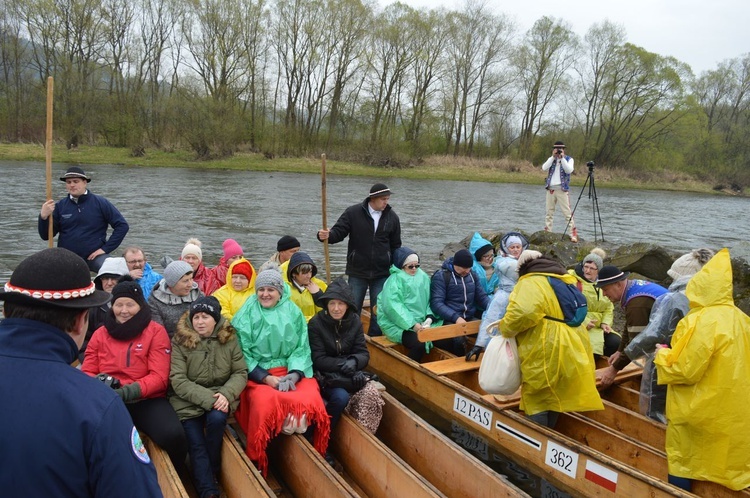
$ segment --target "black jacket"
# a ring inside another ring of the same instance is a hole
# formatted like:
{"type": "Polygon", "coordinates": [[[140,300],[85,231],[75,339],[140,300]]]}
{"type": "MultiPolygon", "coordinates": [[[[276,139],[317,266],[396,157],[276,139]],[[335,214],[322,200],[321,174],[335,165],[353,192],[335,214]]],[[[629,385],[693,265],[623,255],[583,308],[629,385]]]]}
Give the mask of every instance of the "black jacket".
{"type": "Polygon", "coordinates": [[[386,206],[379,222],[377,232],[373,230],[373,219],[368,210],[369,197],[361,203],[348,207],[330,230],[328,242],[334,245],[349,236],[347,255],[346,275],[367,279],[388,278],[389,271],[393,251],[401,246],[400,220],[390,205],[386,206]]]}
{"type": "Polygon", "coordinates": [[[319,379],[323,387],[341,387],[351,392],[356,391],[351,381],[351,377],[346,376],[339,371],[341,367],[348,358],[354,358],[357,364],[356,371],[364,369],[369,361],[369,352],[366,346],[362,324],[356,310],[351,292],[348,285],[343,278],[338,278],[332,283],[321,297],[321,303],[324,309],[316,314],[308,324],[308,335],[310,344],[315,377],[319,379]],[[347,303],[348,309],[342,320],[335,320],[328,314],[327,304],[330,299],[338,299],[347,303]]]}

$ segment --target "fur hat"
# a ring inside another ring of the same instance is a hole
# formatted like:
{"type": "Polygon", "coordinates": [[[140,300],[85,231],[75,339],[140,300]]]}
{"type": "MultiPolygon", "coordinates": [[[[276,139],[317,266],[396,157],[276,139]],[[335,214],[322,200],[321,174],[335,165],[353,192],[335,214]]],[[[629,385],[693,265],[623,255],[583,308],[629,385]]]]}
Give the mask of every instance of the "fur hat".
{"type": "Polygon", "coordinates": [[[268,262],[263,264],[256,278],[255,285],[256,292],[263,287],[272,287],[276,289],[283,295],[284,283],[282,275],[278,266],[272,262],[268,262]]]}
{"type": "Polygon", "coordinates": [[[283,235],[277,243],[277,252],[288,250],[294,248],[301,247],[301,245],[297,238],[293,236],[287,235],[283,235]]]}
{"type": "Polygon", "coordinates": [[[542,253],[538,251],[534,250],[530,250],[526,249],[518,257],[516,270],[522,266],[530,261],[537,259],[542,257],[542,253]]]}
{"type": "Polygon", "coordinates": [[[627,279],[630,272],[623,272],[617,267],[612,265],[608,265],[601,268],[599,272],[597,281],[595,285],[599,288],[627,279]]]}
{"type": "Polygon", "coordinates": [[[694,250],[689,253],[683,255],[675,261],[667,272],[674,281],[681,277],[691,276],[698,272],[713,256],[714,252],[709,249],[704,248],[694,250]]]}
{"type": "Polygon", "coordinates": [[[110,294],[96,288],[90,277],[90,272],[86,263],[81,257],[66,249],[57,247],[40,251],[24,259],[15,269],[0,295],[0,300],[32,306],[36,305],[83,309],[101,305],[110,301],[110,294]]]}
{"type": "Polygon", "coordinates": [[[91,181],[91,178],[86,175],[82,168],[75,166],[71,166],[73,167],[69,167],[64,175],[60,177],[61,182],[71,178],[78,178],[85,179],[87,183],[91,181]]]}
{"type": "Polygon", "coordinates": [[[123,277],[119,283],[112,289],[112,303],[114,304],[117,299],[124,297],[133,299],[141,308],[148,307],[142,289],[138,283],[136,283],[129,275],[123,277]]]}
{"type": "Polygon", "coordinates": [[[189,316],[191,323],[196,313],[205,313],[213,317],[217,324],[221,319],[221,310],[222,310],[220,302],[214,296],[202,296],[191,303],[189,309],[189,316]]]}
{"type": "Polygon", "coordinates": [[[470,252],[466,249],[461,249],[454,254],[453,261],[453,266],[458,266],[464,268],[472,268],[474,260],[470,252]]]}
{"type": "Polygon", "coordinates": [[[392,191],[383,183],[375,183],[371,188],[369,192],[368,198],[370,199],[379,197],[388,196],[392,195],[392,191]]]}
{"type": "Polygon", "coordinates": [[[178,260],[168,264],[163,273],[164,279],[168,287],[172,287],[177,284],[177,282],[187,274],[193,272],[192,268],[186,261],[178,260]]]}
{"type": "Polygon", "coordinates": [[[197,238],[192,238],[188,240],[181,253],[182,258],[189,254],[197,256],[202,262],[202,252],[201,248],[202,244],[197,238]]]}
{"type": "Polygon", "coordinates": [[[223,255],[225,259],[229,259],[238,256],[243,256],[244,252],[240,244],[233,239],[226,239],[222,245],[223,251],[223,255]]]}
{"type": "Polygon", "coordinates": [[[597,248],[592,249],[590,254],[589,254],[583,258],[582,264],[589,262],[595,263],[597,270],[601,270],[603,267],[603,261],[606,256],[606,252],[602,249],[597,247],[597,248]]]}

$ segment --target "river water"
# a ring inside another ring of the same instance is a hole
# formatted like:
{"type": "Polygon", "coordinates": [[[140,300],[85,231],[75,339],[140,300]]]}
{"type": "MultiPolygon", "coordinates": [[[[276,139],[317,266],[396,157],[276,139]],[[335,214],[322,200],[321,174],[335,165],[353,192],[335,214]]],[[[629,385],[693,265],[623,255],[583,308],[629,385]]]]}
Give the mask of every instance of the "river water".
{"type": "MultiPolygon", "coordinates": [[[[161,255],[177,258],[188,237],[196,237],[203,242],[204,261],[210,266],[219,261],[223,239],[236,238],[257,268],[273,254],[276,242],[283,234],[295,235],[324,273],[323,245],[314,237],[321,224],[321,181],[319,175],[173,168],[146,168],[117,165],[91,165],[84,168],[93,179],[90,191],[108,197],[131,224],[124,245],[141,245],[158,271],[161,255]]],[[[419,253],[426,272],[440,267],[438,255],[446,243],[461,240],[475,230],[521,230],[530,233],[543,228],[545,192],[543,186],[329,175],[327,181],[328,221],[331,226],[347,206],[364,200],[372,184],[384,180],[394,193],[390,202],[402,221],[402,242],[419,253]]],[[[746,214],[750,199],[689,193],[608,189],[598,187],[597,192],[601,221],[606,241],[620,244],[641,241],[653,242],[679,251],[701,246],[713,247],[731,246],[750,234],[750,222],[746,214]]],[[[36,219],[45,197],[45,169],[42,163],[0,162],[3,201],[0,205],[0,282],[5,282],[18,261],[48,245],[37,236],[36,219]]],[[[575,214],[581,238],[594,240],[594,205],[584,191],[575,214]]],[[[346,242],[330,246],[332,275],[344,273],[346,242]]],[[[57,200],[65,194],[64,184],[57,179],[68,166],[53,164],[53,195],[57,200]]],[[[566,227],[558,210],[554,229],[560,233],[566,227]]],[[[571,204],[575,204],[582,190],[575,186],[571,192],[571,204]]]]}

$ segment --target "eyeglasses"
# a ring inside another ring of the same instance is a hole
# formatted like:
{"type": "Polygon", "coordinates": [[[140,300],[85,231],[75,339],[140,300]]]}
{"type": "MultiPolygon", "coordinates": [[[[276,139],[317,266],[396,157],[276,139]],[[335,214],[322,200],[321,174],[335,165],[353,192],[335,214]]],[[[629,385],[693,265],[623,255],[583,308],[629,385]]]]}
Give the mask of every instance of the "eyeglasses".
{"type": "Polygon", "coordinates": [[[418,264],[414,265],[407,265],[403,268],[409,269],[411,270],[420,268],[420,265],[418,264]]]}
{"type": "Polygon", "coordinates": [[[137,259],[139,260],[134,260],[126,261],[127,264],[141,264],[145,263],[145,260],[143,259],[137,259]]]}

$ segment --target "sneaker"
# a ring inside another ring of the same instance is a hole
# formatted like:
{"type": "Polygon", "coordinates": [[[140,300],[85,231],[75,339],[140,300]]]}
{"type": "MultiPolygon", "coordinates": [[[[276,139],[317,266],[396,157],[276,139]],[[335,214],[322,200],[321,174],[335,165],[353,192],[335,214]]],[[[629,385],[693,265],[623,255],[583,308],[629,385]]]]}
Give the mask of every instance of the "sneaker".
{"type": "Polygon", "coordinates": [[[578,233],[576,228],[573,228],[571,234],[570,238],[571,242],[576,243],[578,242],[578,233]]]}

